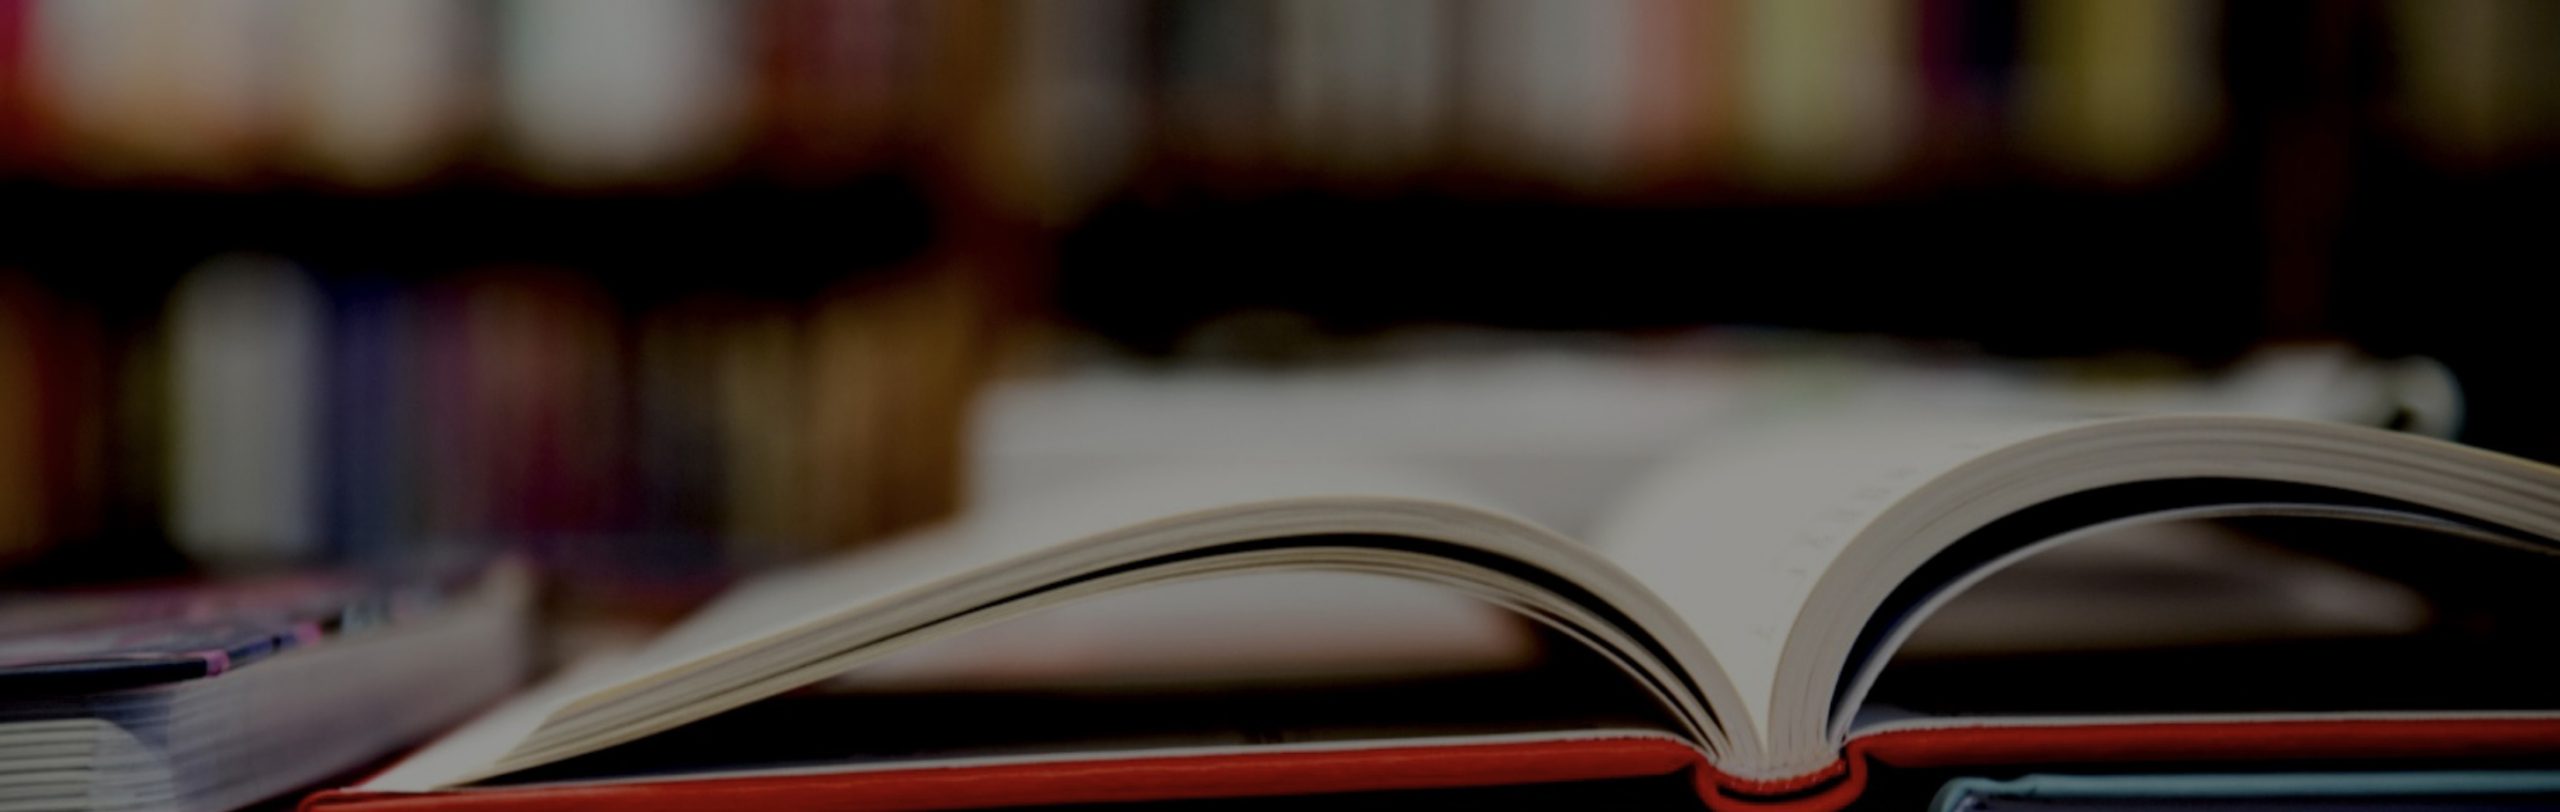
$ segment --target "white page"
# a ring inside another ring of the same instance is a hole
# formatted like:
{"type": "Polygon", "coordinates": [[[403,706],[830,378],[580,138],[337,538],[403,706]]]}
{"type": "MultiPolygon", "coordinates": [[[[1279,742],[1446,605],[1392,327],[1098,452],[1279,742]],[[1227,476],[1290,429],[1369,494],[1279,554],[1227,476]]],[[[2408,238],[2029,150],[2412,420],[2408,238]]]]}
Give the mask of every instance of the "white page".
{"type": "Polygon", "coordinates": [[[1775,424],[1748,436],[1727,436],[1695,447],[1678,462],[1646,480],[1591,538],[1685,618],[1733,680],[1759,736],[1770,726],[1774,681],[1789,632],[1814,585],[1851,538],[1894,501],[1934,476],[1991,446],[1990,436],[2034,434],[2035,428],[1998,429],[1979,421],[1949,417],[1923,418],[1876,413],[1866,419],[1831,419],[1775,424]]]}
{"type": "Polygon", "coordinates": [[[1712,358],[1666,360],[1588,352],[1466,348],[1391,356],[1373,362],[1275,370],[1199,365],[1166,370],[1105,363],[998,381],[973,406],[969,468],[971,498],[998,508],[1110,470],[1201,465],[1396,465],[1495,499],[1504,510],[1568,533],[1581,532],[1621,488],[1664,460],[1664,440],[1698,435],[1727,423],[1758,379],[1712,358]]]}
{"type": "Polygon", "coordinates": [[[795,625],[947,575],[975,570],[1063,542],[1141,523],[1247,501],[1335,495],[1391,496],[1488,505],[1486,500],[1394,467],[1347,464],[1259,464],[1224,462],[1113,472],[1087,482],[966,515],[954,523],[745,584],[654,642],[625,666],[636,673],[713,655],[721,649],[788,625],[795,625]]]}
{"type": "Polygon", "coordinates": [[[581,669],[509,704],[366,786],[387,791],[422,791],[456,783],[485,770],[564,708],[620,686],[679,666],[719,662],[727,651],[830,620],[841,613],[956,574],[973,572],[1074,539],[1242,502],[1316,496],[1387,496],[1460,503],[1482,503],[1480,499],[1391,468],[1338,465],[1303,466],[1226,464],[1126,472],[1038,498],[1025,498],[941,528],[744,585],[634,655],[620,661],[581,669]]]}
{"type": "Polygon", "coordinates": [[[840,689],[872,691],[1039,691],[1105,688],[1115,690],[1321,684],[1505,671],[1529,667],[1538,656],[1538,638],[1526,619],[1458,591],[1381,574],[1279,570],[1128,588],[936,641],[857,669],[830,683],[840,689]]]}

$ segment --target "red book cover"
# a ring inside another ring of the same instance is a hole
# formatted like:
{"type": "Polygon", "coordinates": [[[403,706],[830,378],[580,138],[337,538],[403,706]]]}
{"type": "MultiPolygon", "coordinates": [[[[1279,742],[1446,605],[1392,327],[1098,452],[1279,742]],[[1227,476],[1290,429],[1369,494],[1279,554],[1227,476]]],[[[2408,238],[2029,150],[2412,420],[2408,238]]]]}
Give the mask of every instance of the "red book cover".
{"type": "Polygon", "coordinates": [[[1418,790],[1633,778],[1690,773],[1709,808],[1818,812],[1846,807],[1864,792],[1875,767],[2019,769],[2064,765],[2214,762],[2231,764],[2560,757],[2560,718],[2441,717],[2101,723],[2051,726],[1983,725],[1886,731],[1854,739],[1840,762],[1815,774],[1778,780],[1749,780],[1720,774],[1697,750],[1670,738],[1641,736],[1417,745],[1259,753],[1187,754],[637,782],[465,789],[425,794],[336,790],[306,798],[303,811],[392,812],[455,809],[483,812],[542,812],[599,806],[657,812],[759,808],[887,810],[1312,795],[1383,790],[1418,790]]]}
{"type": "Polygon", "coordinates": [[[1587,738],[1239,754],[1171,755],[770,776],[676,780],[643,783],[460,790],[426,794],[370,793],[357,790],[328,791],[305,799],[303,812],[399,812],[452,809],[480,812],[536,812],[593,808],[677,812],[748,809],[863,810],[958,809],[1025,805],[1308,795],[1364,791],[1510,785],[1668,775],[1698,768],[1703,762],[1698,751],[1669,738],[1632,736],[1620,738],[1587,738]]]}

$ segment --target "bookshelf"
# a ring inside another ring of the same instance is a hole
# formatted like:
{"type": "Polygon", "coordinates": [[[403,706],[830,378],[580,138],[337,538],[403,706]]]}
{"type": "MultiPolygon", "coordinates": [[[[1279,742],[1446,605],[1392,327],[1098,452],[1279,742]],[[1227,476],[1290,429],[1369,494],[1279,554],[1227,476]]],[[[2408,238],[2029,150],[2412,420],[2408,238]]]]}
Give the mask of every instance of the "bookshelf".
{"type": "Polygon", "coordinates": [[[2340,336],[2383,352],[2441,355],[2473,384],[2474,441],[2560,458],[2533,375],[2553,249],[2540,234],[2560,172],[2560,100],[2546,39],[2560,15],[2529,3],[1752,0],[1456,3],[802,0],[305,5],[243,1],[194,9],[0,0],[0,314],[0,391],[23,393],[1,422],[0,483],[36,483],[40,498],[0,502],[0,557],[78,579],[188,547],[171,474],[187,402],[170,385],[172,296],[218,257],[281,263],[315,328],[275,340],[311,345],[309,458],[283,461],[315,485],[282,522],[342,541],[300,555],[354,559],[457,537],[503,537],[650,582],[853,544],[957,504],[958,418],[973,381],[1013,326],[1060,321],[1160,355],[1235,312],[1283,311],[1334,334],[1419,322],[1639,331],[1713,324],[1775,325],[1958,341],[2025,356],[2143,349],[2211,365],[2269,337],[2340,336]],[[472,393],[410,413],[421,391],[472,393]]]}

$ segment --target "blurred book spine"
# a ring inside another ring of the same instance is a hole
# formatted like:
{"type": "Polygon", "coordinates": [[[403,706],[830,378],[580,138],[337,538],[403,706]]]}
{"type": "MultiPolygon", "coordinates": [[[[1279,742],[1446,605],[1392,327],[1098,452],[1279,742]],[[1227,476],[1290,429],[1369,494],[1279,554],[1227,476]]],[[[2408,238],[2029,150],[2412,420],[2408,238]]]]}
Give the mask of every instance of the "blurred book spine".
{"type": "Polygon", "coordinates": [[[1292,163],[1347,184],[1411,178],[1437,161],[1449,145],[1449,64],[1455,40],[1455,5],[1437,0],[1384,4],[1337,0],[1289,0],[1274,5],[1270,50],[1276,58],[1272,96],[1292,163]]]}
{"type": "Polygon", "coordinates": [[[1916,129],[1918,93],[1914,58],[1917,42],[1913,5],[1891,0],[1756,0],[1745,6],[1743,121],[1746,145],[1759,173],[1774,184],[1815,188],[1871,185],[1891,176],[1900,166],[1916,129]]]}
{"type": "Polygon", "coordinates": [[[286,132],[291,151],[318,177],[356,187],[398,186],[423,181],[452,160],[463,146],[467,127],[480,118],[485,98],[477,90],[485,81],[475,66],[488,44],[477,40],[486,25],[477,15],[486,7],[458,2],[416,2],[412,0],[296,0],[286,28],[286,132]]]}
{"type": "Polygon", "coordinates": [[[504,74],[499,81],[499,128],[517,166],[530,176],[577,186],[632,180],[671,173],[694,174],[724,162],[736,145],[747,109],[744,83],[748,78],[742,45],[745,21],[735,8],[707,0],[513,0],[503,5],[497,60],[504,74]]]}
{"type": "Polygon", "coordinates": [[[271,258],[235,256],[215,260],[184,278],[172,293],[169,308],[172,535],[182,549],[210,562],[234,565],[302,560],[318,553],[319,378],[324,314],[320,291],[301,269],[271,258]]]}
{"type": "Polygon", "coordinates": [[[2035,154],[2071,172],[2114,183],[2136,183],[2174,171],[2205,152],[2219,124],[2222,110],[2218,77],[2215,6],[2201,0],[2047,0],[2027,5],[2024,24],[2028,37],[2021,113],[2026,141],[2035,154]]]}
{"type": "Polygon", "coordinates": [[[41,401],[47,392],[42,368],[50,348],[43,345],[48,333],[38,322],[46,306],[30,283],[13,275],[0,275],[0,395],[0,449],[0,563],[20,562],[38,553],[45,542],[48,502],[42,450],[46,428],[41,401]]]}
{"type": "Polygon", "coordinates": [[[831,177],[892,153],[903,134],[899,129],[914,105],[909,84],[921,46],[919,11],[901,0],[773,0],[762,4],[750,20],[757,63],[759,138],[754,151],[776,169],[801,177],[831,177]]]}
{"type": "Polygon", "coordinates": [[[2560,10],[2533,0],[2454,0],[2428,3],[2403,0],[2389,5],[2394,50],[2400,65],[2392,104],[2398,117],[2432,160],[2462,168],[2494,167],[2535,149],[2548,150],[2560,139],[2560,85],[2551,79],[2560,62],[2548,44],[2560,25],[2560,10]]]}
{"type": "Polygon", "coordinates": [[[407,525],[418,520],[424,440],[411,434],[419,424],[425,382],[418,380],[416,307],[390,281],[358,276],[331,286],[324,410],[325,542],[335,557],[352,562],[395,561],[410,543],[407,525]]]}

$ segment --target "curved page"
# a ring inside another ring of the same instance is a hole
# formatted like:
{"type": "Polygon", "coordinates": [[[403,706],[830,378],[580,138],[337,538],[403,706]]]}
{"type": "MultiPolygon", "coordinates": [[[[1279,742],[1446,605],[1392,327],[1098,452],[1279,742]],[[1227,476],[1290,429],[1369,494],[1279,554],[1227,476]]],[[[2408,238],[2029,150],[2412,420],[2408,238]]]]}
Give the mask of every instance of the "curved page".
{"type": "Polygon", "coordinates": [[[1596,539],[1693,625],[1733,678],[1761,732],[1764,760],[1727,759],[1720,768],[1743,777],[1783,777],[1816,771],[1835,759],[1855,712],[1859,670],[1910,608],[1895,603],[2004,560],[2021,547],[2112,520],[2199,508],[2395,517],[2465,530],[2465,535],[2534,539],[2560,538],[2560,470],[2437,440],[2344,425],[2248,416],[2175,415],[2032,426],[1881,420],[1855,425],[1806,425],[1712,448],[1657,479],[1596,539]]]}
{"type": "Polygon", "coordinates": [[[1467,496],[1389,472],[1330,467],[1319,470],[1242,468],[1156,472],[978,516],[937,533],[754,585],[700,614],[627,662],[574,675],[476,725],[368,786],[388,790],[448,787],[601,749],[844,673],[904,649],[1070,600],[1142,584],[1249,571],[1335,569],[1395,575],[1452,585],[1521,611],[1593,644],[1647,684],[1712,752],[1723,738],[1710,705],[1729,706],[1733,693],[1723,674],[1671,612],[1622,571],[1571,540],[1500,514],[1463,505],[1467,496]]]}
{"type": "MultiPolygon", "coordinates": [[[[1733,680],[1746,719],[1725,718],[1728,735],[1749,741],[1735,749],[1765,750],[1770,744],[1763,731],[1786,726],[1772,702],[1779,665],[1800,612],[1816,584],[1859,531],[1898,500],[1982,451],[2060,424],[2003,425],[1946,418],[1914,419],[1880,415],[1861,421],[1828,420],[1776,425],[1752,435],[1724,435],[1684,451],[1679,461],[1647,478],[1593,535],[1594,542],[1685,619],[1733,680]]],[[[1776,763],[1761,759],[1727,759],[1719,768],[1745,778],[1777,778],[1806,773],[1827,765],[1837,753],[1823,752],[1776,763]]]]}

